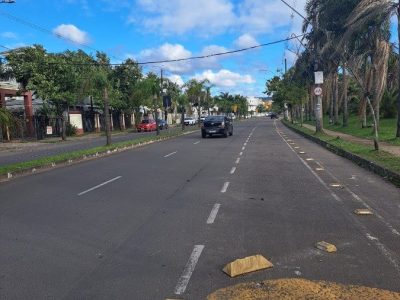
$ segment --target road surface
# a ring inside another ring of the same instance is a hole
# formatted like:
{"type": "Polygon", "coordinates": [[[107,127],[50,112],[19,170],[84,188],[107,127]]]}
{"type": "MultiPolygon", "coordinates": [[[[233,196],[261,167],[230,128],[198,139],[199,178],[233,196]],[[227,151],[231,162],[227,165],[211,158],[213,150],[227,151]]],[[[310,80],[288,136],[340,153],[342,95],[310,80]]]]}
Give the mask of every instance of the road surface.
{"type": "Polygon", "coordinates": [[[20,178],[0,184],[0,299],[203,299],[216,289],[244,282],[283,278],[303,278],[369,286],[400,292],[400,191],[379,177],[330,152],[290,131],[277,121],[261,118],[235,123],[233,137],[201,139],[199,132],[127,151],[103,158],[20,178]],[[273,268],[237,277],[232,279],[222,272],[224,265],[236,259],[260,253],[274,264],[273,268]],[[326,253],[315,248],[318,241],[327,241],[337,246],[337,253],[326,253]],[[358,208],[369,208],[375,213],[371,216],[358,216],[352,212],[358,208]]]}

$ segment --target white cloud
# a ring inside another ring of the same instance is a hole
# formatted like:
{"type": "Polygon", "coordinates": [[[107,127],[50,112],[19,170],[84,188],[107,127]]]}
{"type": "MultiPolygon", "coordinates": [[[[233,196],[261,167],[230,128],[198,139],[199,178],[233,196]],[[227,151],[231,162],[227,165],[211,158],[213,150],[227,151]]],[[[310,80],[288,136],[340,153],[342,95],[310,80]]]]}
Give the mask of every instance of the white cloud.
{"type": "Polygon", "coordinates": [[[0,35],[2,38],[9,39],[17,39],[17,35],[16,33],[7,31],[8,32],[2,32],[0,35]]]}
{"type": "MultiPolygon", "coordinates": [[[[296,14],[287,6],[279,0],[268,1],[262,2],[258,0],[247,0],[239,6],[239,22],[243,27],[243,29],[254,34],[267,33],[273,32],[279,28],[289,25],[292,25],[291,31],[300,32],[302,21],[301,17],[296,14]],[[294,18],[291,18],[293,13],[294,18]]],[[[297,0],[295,7],[302,15],[305,15],[304,11],[306,0],[297,0]]]]}
{"type": "MultiPolygon", "coordinates": [[[[192,57],[191,51],[185,49],[182,45],[178,44],[172,44],[166,43],[158,48],[154,48],[148,49],[142,51],[137,55],[137,59],[142,62],[143,61],[152,61],[169,60],[192,57]]],[[[162,67],[166,70],[177,73],[184,73],[190,71],[192,67],[190,62],[185,61],[181,62],[166,63],[162,67]]]]}
{"type": "MultiPolygon", "coordinates": [[[[301,32],[302,18],[296,14],[280,0],[243,0],[239,5],[231,0],[209,0],[205,1],[191,0],[172,0],[168,1],[162,0],[138,0],[137,5],[132,7],[130,16],[128,18],[128,23],[138,24],[148,30],[159,32],[167,35],[176,34],[182,35],[190,32],[200,36],[206,36],[219,34],[234,30],[253,35],[272,33],[277,29],[292,25],[291,31],[297,33],[301,32]],[[293,20],[290,15],[294,16],[293,20]]],[[[304,15],[304,9],[306,0],[297,0],[294,8],[304,15]]]]}
{"type": "Polygon", "coordinates": [[[233,24],[235,20],[235,16],[233,12],[234,6],[229,0],[216,0],[200,1],[194,0],[190,1],[178,0],[172,0],[168,1],[162,0],[138,0],[139,10],[133,9],[127,23],[140,23],[149,30],[161,32],[168,35],[173,34],[183,34],[189,32],[195,32],[200,35],[209,35],[224,32],[227,28],[233,24]]]}
{"type": "Polygon", "coordinates": [[[200,74],[196,74],[194,77],[195,79],[200,80],[208,79],[210,82],[218,87],[233,87],[237,86],[241,84],[251,84],[256,81],[249,75],[241,75],[237,73],[224,69],[223,69],[215,73],[211,70],[207,70],[200,74]]]}
{"type": "Polygon", "coordinates": [[[166,77],[172,82],[180,86],[183,86],[184,82],[181,76],[179,75],[174,74],[166,77]]]}
{"type": "Polygon", "coordinates": [[[259,45],[259,44],[254,37],[248,34],[243,34],[235,41],[235,45],[239,48],[245,48],[259,45]]]}
{"type": "Polygon", "coordinates": [[[58,36],[64,37],[68,39],[73,42],[80,44],[86,44],[90,42],[89,36],[86,32],[82,31],[74,25],[70,24],[62,24],[53,29],[53,33],[58,36]]]}

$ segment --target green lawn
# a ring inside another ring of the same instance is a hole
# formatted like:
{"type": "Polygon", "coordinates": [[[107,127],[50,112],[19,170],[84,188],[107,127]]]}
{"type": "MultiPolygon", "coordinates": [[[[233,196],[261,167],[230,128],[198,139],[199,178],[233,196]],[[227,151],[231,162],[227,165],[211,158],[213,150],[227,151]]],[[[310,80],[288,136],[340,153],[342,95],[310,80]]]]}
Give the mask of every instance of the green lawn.
{"type": "MultiPolygon", "coordinates": [[[[361,128],[361,122],[359,116],[353,115],[349,117],[348,127],[342,127],[342,116],[339,117],[340,123],[333,125],[329,124],[329,117],[324,115],[324,128],[329,130],[336,131],[355,136],[369,139],[373,139],[373,127],[361,128]]],[[[381,119],[380,121],[379,140],[381,141],[400,146],[400,138],[395,139],[396,131],[396,124],[397,120],[395,119],[381,119]]],[[[367,123],[370,127],[372,123],[372,119],[369,119],[367,123]]],[[[314,121],[308,122],[307,120],[307,124],[315,125],[314,121]]]]}
{"type": "Polygon", "coordinates": [[[294,127],[299,130],[309,135],[315,136],[329,143],[347,151],[357,155],[384,167],[395,172],[400,173],[400,157],[397,157],[389,153],[382,151],[376,151],[371,147],[354,143],[349,142],[344,140],[340,138],[329,136],[325,134],[320,134],[316,135],[315,132],[299,125],[293,124],[286,122],[289,126],[294,127]]]}

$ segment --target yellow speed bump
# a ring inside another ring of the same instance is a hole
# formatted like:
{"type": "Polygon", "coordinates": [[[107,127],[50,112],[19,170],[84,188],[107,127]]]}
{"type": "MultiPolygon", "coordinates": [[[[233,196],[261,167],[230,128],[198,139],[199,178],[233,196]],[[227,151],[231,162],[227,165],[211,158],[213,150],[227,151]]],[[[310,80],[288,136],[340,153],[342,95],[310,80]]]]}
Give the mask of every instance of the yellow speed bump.
{"type": "Polygon", "coordinates": [[[373,215],[373,212],[371,210],[367,209],[356,209],[354,212],[355,214],[360,215],[373,215]]]}
{"type": "Polygon", "coordinates": [[[243,274],[273,267],[273,264],[261,255],[254,255],[243,258],[239,259],[227,264],[223,269],[224,272],[231,277],[235,277],[243,274]]]}
{"type": "Polygon", "coordinates": [[[325,251],[329,253],[336,252],[337,250],[336,246],[327,242],[323,241],[316,243],[316,247],[317,249],[325,251]]]}

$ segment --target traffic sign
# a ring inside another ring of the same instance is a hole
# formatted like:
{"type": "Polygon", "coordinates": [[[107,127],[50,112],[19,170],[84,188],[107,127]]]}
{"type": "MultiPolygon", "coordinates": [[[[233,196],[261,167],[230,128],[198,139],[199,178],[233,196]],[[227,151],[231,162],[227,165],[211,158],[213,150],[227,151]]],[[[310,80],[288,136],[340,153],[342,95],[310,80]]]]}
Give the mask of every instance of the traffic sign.
{"type": "Polygon", "coordinates": [[[317,97],[318,96],[322,95],[322,88],[321,87],[317,87],[314,89],[314,93],[317,97]]]}

